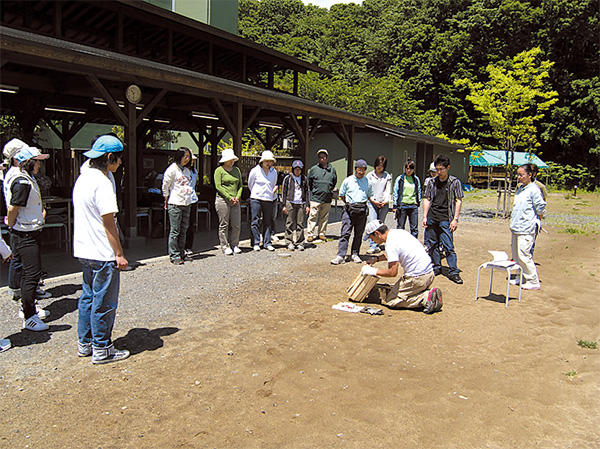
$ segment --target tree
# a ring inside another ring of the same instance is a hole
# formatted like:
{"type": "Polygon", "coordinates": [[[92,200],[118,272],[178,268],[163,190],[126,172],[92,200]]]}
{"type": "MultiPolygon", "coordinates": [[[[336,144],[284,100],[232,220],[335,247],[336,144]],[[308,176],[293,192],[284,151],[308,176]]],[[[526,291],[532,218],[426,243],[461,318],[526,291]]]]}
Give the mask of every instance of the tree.
{"type": "Polygon", "coordinates": [[[539,147],[537,124],[541,121],[545,114],[557,100],[558,94],[548,87],[549,71],[554,63],[547,60],[537,62],[541,50],[538,46],[529,50],[518,54],[504,65],[489,64],[486,69],[490,79],[486,83],[474,82],[468,79],[459,79],[454,82],[458,86],[467,86],[470,92],[466,97],[490,124],[493,138],[497,140],[506,153],[506,169],[503,213],[507,215],[507,191],[510,191],[510,167],[514,160],[514,151],[519,148],[532,152],[539,147]]]}

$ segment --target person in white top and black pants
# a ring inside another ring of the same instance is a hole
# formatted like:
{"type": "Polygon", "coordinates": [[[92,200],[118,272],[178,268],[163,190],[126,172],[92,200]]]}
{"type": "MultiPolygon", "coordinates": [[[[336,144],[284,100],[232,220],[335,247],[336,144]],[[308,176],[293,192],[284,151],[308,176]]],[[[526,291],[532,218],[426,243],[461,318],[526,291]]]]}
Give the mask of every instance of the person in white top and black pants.
{"type": "MultiPolygon", "coordinates": [[[[367,203],[368,209],[368,221],[381,220],[384,224],[392,199],[391,192],[392,176],[386,171],[387,163],[387,158],[381,154],[374,160],[374,170],[368,173],[366,177],[372,190],[372,195],[367,203]]],[[[379,246],[369,239],[369,249],[367,253],[372,254],[380,251],[379,246]]]]}
{"type": "Polygon", "coordinates": [[[32,147],[24,147],[16,154],[15,158],[19,165],[19,173],[11,178],[6,188],[8,211],[6,222],[10,231],[10,243],[16,262],[22,263],[21,290],[21,300],[23,323],[23,328],[32,331],[45,331],[50,327],[41,320],[48,317],[48,312],[36,306],[36,292],[41,274],[40,238],[45,216],[40,190],[38,185],[33,175],[39,172],[41,161],[48,158],[49,154],[42,154],[38,148],[32,147]]]}

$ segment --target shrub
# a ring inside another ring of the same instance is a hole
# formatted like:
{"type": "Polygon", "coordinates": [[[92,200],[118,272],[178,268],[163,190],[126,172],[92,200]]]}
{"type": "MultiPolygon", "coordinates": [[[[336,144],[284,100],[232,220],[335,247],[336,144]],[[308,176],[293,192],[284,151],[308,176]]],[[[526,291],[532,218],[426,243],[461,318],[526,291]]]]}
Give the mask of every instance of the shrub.
{"type": "Polygon", "coordinates": [[[592,191],[594,188],[593,176],[587,167],[579,164],[575,167],[568,165],[563,165],[548,161],[549,169],[540,169],[539,178],[544,179],[547,177],[549,185],[555,188],[562,189],[571,189],[577,185],[579,189],[588,190],[592,191]]]}

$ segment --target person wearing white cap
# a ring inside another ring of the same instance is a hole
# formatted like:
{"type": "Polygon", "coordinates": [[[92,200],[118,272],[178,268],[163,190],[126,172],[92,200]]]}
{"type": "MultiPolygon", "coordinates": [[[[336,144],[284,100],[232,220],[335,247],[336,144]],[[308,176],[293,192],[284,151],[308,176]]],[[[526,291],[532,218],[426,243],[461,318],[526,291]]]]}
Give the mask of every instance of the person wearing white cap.
{"type": "Polygon", "coordinates": [[[104,364],[118,361],[126,358],[130,355],[129,351],[115,349],[111,338],[117,310],[120,284],[120,270],[126,269],[128,265],[120,241],[115,217],[118,212],[117,198],[111,181],[108,176],[109,172],[115,173],[122,161],[123,143],[114,135],[102,135],[96,139],[91,149],[83,154],[90,159],[89,167],[81,173],[74,184],[73,193],[74,225],[73,242],[73,255],[80,260],[82,268],[82,292],[78,302],[77,348],[79,357],[91,356],[93,364],[104,364]]]}
{"type": "Polygon", "coordinates": [[[243,185],[242,177],[240,169],[234,165],[238,158],[234,153],[233,149],[224,149],[219,163],[223,164],[215,170],[214,177],[214,181],[217,194],[215,200],[215,206],[219,219],[219,228],[218,232],[221,249],[225,255],[237,254],[241,253],[239,246],[241,223],[241,200],[243,185]]]}
{"type": "Polygon", "coordinates": [[[190,168],[192,157],[191,151],[185,147],[181,147],[175,152],[174,161],[166,170],[163,176],[162,191],[164,198],[164,207],[168,212],[170,225],[170,229],[168,243],[168,250],[171,263],[177,265],[182,265],[186,257],[185,250],[186,233],[189,225],[190,213],[190,206],[194,192],[191,182],[192,178],[190,168]]]}
{"type": "Polygon", "coordinates": [[[385,244],[385,253],[373,258],[368,261],[368,265],[363,266],[360,274],[387,277],[396,277],[401,266],[403,274],[387,293],[385,299],[382,299],[382,304],[392,309],[406,308],[411,309],[423,307],[423,313],[430,314],[442,309],[442,291],[438,288],[430,288],[435,278],[432,262],[424,246],[413,236],[408,232],[402,229],[389,230],[387,226],[379,220],[373,220],[366,225],[364,240],[370,238],[379,245],[385,244]],[[371,265],[386,259],[388,263],[387,268],[377,268],[371,265]]]}
{"type": "Polygon", "coordinates": [[[23,265],[20,285],[21,291],[21,315],[23,319],[23,328],[32,331],[45,331],[49,327],[41,320],[48,317],[48,312],[36,306],[36,290],[41,276],[40,239],[45,217],[45,212],[39,187],[34,177],[39,171],[41,165],[40,161],[48,158],[49,154],[42,154],[38,148],[26,146],[21,148],[14,158],[19,163],[19,173],[11,178],[5,186],[6,197],[8,206],[6,222],[10,230],[10,244],[16,261],[23,265]]]}
{"type": "MultiPolygon", "coordinates": [[[[2,262],[6,262],[12,259],[12,252],[10,248],[6,244],[2,238],[0,233],[0,257],[2,258],[2,262]]],[[[12,345],[10,339],[0,339],[0,352],[3,352],[9,349],[12,345]]]]}
{"type": "MultiPolygon", "coordinates": [[[[21,149],[30,147],[27,144],[19,139],[13,138],[3,147],[3,155],[7,160],[9,168],[4,176],[3,187],[3,195],[5,203],[8,208],[8,197],[10,193],[7,188],[11,183],[14,178],[19,176],[21,172],[19,167],[19,163],[15,157],[21,149]]],[[[20,290],[22,271],[22,264],[18,259],[12,258],[9,263],[8,276],[8,289],[13,295],[12,299],[18,303],[21,297],[21,290],[20,290]]],[[[36,299],[47,299],[52,295],[38,286],[36,289],[36,299]]]]}
{"type": "Polygon", "coordinates": [[[317,238],[326,241],[326,233],[331,204],[333,193],[337,183],[337,174],[335,169],[332,165],[328,163],[328,151],[322,148],[317,151],[318,163],[309,169],[307,176],[310,190],[310,213],[307,225],[307,241],[310,242],[317,238]]]}
{"type": "Polygon", "coordinates": [[[263,247],[270,251],[275,251],[271,243],[271,237],[274,207],[276,198],[277,180],[277,172],[274,168],[275,159],[272,151],[266,150],[262,154],[258,164],[249,172],[248,185],[250,192],[251,230],[251,239],[254,251],[259,251],[261,234],[263,237],[263,247]],[[262,212],[262,222],[263,232],[261,233],[260,226],[260,218],[262,212]]]}

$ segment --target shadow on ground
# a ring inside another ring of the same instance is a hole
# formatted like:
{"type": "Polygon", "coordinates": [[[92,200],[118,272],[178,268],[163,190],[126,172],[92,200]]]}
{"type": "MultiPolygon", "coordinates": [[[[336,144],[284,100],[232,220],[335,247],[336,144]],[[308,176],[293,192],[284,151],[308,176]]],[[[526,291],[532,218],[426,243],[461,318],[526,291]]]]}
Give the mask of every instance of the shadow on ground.
{"type": "Polygon", "coordinates": [[[128,334],[122,337],[117,338],[114,342],[115,347],[123,349],[128,349],[132,355],[147,351],[153,351],[164,346],[164,343],[161,337],[171,335],[179,331],[179,328],[173,327],[165,327],[151,330],[144,328],[136,328],[129,330],[128,334]]]}
{"type": "Polygon", "coordinates": [[[70,330],[72,326],[68,325],[50,325],[49,330],[40,332],[32,332],[34,331],[23,330],[18,333],[13,334],[7,337],[11,342],[13,347],[24,347],[36,344],[46,343],[51,340],[51,333],[70,330]]]}

